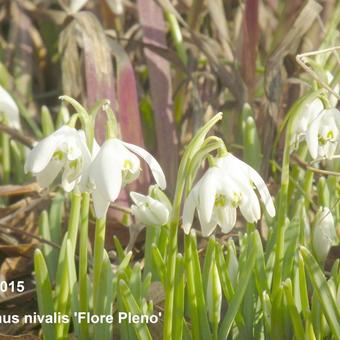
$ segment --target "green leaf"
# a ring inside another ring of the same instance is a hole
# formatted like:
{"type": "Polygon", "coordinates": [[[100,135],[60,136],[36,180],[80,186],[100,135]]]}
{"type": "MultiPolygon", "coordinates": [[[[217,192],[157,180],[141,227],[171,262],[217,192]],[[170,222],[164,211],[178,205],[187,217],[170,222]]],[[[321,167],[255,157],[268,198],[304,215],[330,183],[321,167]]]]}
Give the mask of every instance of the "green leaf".
{"type": "Polygon", "coordinates": [[[316,294],[322,307],[323,312],[326,318],[334,336],[338,339],[340,339],[340,312],[330,288],[322,270],[307,248],[301,246],[300,251],[305,262],[306,267],[313,286],[316,294]]]}
{"type": "MultiPolygon", "coordinates": [[[[54,307],[53,303],[52,294],[51,281],[50,283],[47,267],[43,256],[40,250],[36,248],[34,255],[34,268],[36,279],[36,285],[39,313],[41,315],[53,315],[54,311],[54,307]]],[[[56,338],[56,329],[54,324],[44,323],[43,321],[42,326],[44,338],[47,340],[56,338]]]]}
{"type": "Polygon", "coordinates": [[[73,324],[76,337],[79,338],[80,333],[79,328],[78,318],[76,316],[75,318],[75,313],[79,311],[78,293],[78,287],[77,280],[76,271],[73,252],[73,248],[70,240],[68,238],[67,243],[67,248],[66,253],[68,276],[67,274],[69,285],[71,305],[71,313],[73,320],[73,324]]]}
{"type": "Polygon", "coordinates": [[[44,137],[45,137],[53,133],[55,129],[54,124],[52,119],[51,114],[47,106],[43,105],[41,109],[41,121],[42,129],[44,137]]]}
{"type": "Polygon", "coordinates": [[[249,235],[246,245],[248,249],[247,253],[248,255],[246,261],[239,265],[243,267],[240,270],[240,274],[239,283],[237,288],[237,294],[235,294],[230,302],[228,310],[222,322],[221,327],[219,333],[219,338],[226,339],[230,331],[236,316],[240,309],[244,295],[248,286],[249,281],[252,275],[256,260],[256,256],[253,255],[257,252],[255,233],[249,235]]]}
{"type": "Polygon", "coordinates": [[[154,263],[158,274],[160,279],[163,284],[165,283],[165,276],[166,266],[162,256],[156,244],[152,244],[152,254],[154,263]]]}
{"type": "Polygon", "coordinates": [[[201,337],[207,340],[211,338],[209,323],[207,314],[206,303],[204,293],[201,270],[198,253],[196,240],[196,236],[193,231],[189,236],[190,243],[191,249],[192,262],[191,263],[192,267],[194,284],[195,288],[195,292],[197,303],[197,308],[199,319],[200,331],[201,337]]]}
{"type": "MultiPolygon", "coordinates": [[[[50,277],[51,280],[54,281],[54,277],[57,260],[58,259],[52,256],[55,255],[55,254],[51,245],[44,243],[42,245],[42,249],[44,256],[45,257],[48,270],[50,277]]],[[[45,239],[49,241],[51,241],[50,229],[49,224],[48,218],[48,214],[46,210],[45,210],[40,214],[39,223],[39,232],[41,236],[45,239]]]]}
{"type": "MultiPolygon", "coordinates": [[[[133,296],[128,286],[125,281],[121,279],[118,284],[118,288],[122,302],[127,312],[131,313],[133,315],[140,315],[142,314],[139,306],[133,296]]],[[[152,340],[152,338],[148,328],[146,324],[144,323],[133,323],[132,325],[135,331],[137,338],[141,340],[148,340],[146,339],[152,340]]]]}
{"type": "Polygon", "coordinates": [[[175,312],[173,321],[173,325],[174,339],[182,339],[183,337],[184,314],[184,301],[185,303],[184,294],[184,289],[185,285],[184,280],[184,260],[181,254],[177,254],[176,263],[176,268],[175,283],[174,287],[175,291],[174,296],[174,310],[175,312]]]}
{"type": "Polygon", "coordinates": [[[302,321],[297,309],[295,305],[295,303],[292,292],[292,284],[289,278],[284,283],[284,291],[290,316],[292,321],[296,340],[304,340],[305,338],[305,332],[304,330],[302,321]]]}
{"type": "MultiPolygon", "coordinates": [[[[98,300],[96,302],[96,309],[94,310],[94,314],[101,315],[112,315],[112,310],[113,288],[112,290],[113,275],[110,261],[107,253],[104,249],[103,258],[103,264],[101,268],[99,288],[98,300]]],[[[103,323],[98,323],[94,325],[94,339],[112,339],[112,323],[105,322],[103,323]]]]}

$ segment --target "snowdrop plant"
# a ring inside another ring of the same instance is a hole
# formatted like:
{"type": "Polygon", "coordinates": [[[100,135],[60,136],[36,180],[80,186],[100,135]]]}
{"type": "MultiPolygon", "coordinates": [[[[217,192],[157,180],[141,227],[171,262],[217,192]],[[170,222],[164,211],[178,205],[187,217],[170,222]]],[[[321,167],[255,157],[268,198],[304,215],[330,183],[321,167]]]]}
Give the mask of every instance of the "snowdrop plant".
{"type": "Polygon", "coordinates": [[[197,208],[199,218],[201,223],[203,236],[209,236],[218,224],[224,233],[228,233],[234,226],[236,222],[236,208],[240,208],[242,214],[249,223],[257,222],[260,219],[261,213],[259,201],[254,191],[254,187],[257,189],[268,213],[271,217],[275,217],[275,208],[271,197],[265,183],[261,177],[254,169],[228,152],[227,155],[216,159],[216,165],[212,166],[208,170],[194,187],[185,202],[183,214],[183,227],[186,233],[188,233],[192,225],[195,208],[197,208]]]}
{"type": "MultiPolygon", "coordinates": [[[[310,315],[305,272],[310,276],[313,287],[328,287],[324,277],[318,271],[318,265],[310,251],[301,244],[307,245],[302,214],[307,206],[307,200],[300,200],[296,215],[299,226],[290,221],[290,156],[296,130],[295,122],[307,105],[319,98],[320,92],[313,92],[299,100],[290,110],[282,166],[280,193],[274,203],[265,181],[257,171],[228,151],[222,139],[208,134],[222,117],[220,113],[211,118],[194,136],[185,149],[179,167],[174,197],[171,203],[162,190],[166,188],[166,180],[162,169],[154,157],[141,147],[124,142],[119,138],[117,125],[111,111],[104,105],[109,121],[106,141],[99,147],[93,136],[93,116],[72,99],[63,97],[77,109],[66,126],[48,136],[34,147],[25,166],[43,183],[40,177],[44,171],[54,178],[47,170],[51,162],[60,161],[58,172],[66,179],[65,191],[71,191],[71,203],[68,221],[68,229],[59,255],[55,294],[43,284],[46,273],[43,256],[37,251],[35,256],[36,268],[43,268],[37,275],[37,290],[50,296],[49,308],[38,308],[70,315],[75,311],[89,312],[94,314],[111,315],[114,309],[140,314],[152,313],[152,306],[145,301],[151,281],[160,281],[164,288],[165,298],[163,332],[163,339],[183,338],[186,332],[196,339],[225,339],[235,331],[246,337],[278,334],[285,321],[278,318],[283,309],[289,310],[297,334],[303,334],[302,315],[310,315]],[[137,179],[140,174],[140,157],[148,164],[156,184],[149,187],[148,193],[129,192],[132,203],[130,210],[138,227],[146,227],[143,268],[138,262],[132,267],[129,263],[132,253],[123,250],[117,238],[115,244],[119,262],[114,270],[105,249],[106,217],[109,205],[116,200],[122,188],[137,179]],[[235,241],[230,237],[225,247],[222,241],[214,238],[213,234],[218,224],[224,233],[228,233],[242,218],[238,219],[238,209],[247,223],[247,233],[239,233],[235,241]],[[92,266],[88,260],[88,231],[91,197],[94,205],[94,216],[96,220],[92,266]],[[201,269],[194,219],[196,210],[204,237],[209,237],[201,269]],[[250,224],[258,222],[264,214],[270,216],[264,221],[271,231],[265,248],[258,230],[250,224]],[[77,275],[74,261],[79,230],[79,270],[77,275]],[[260,307],[263,312],[259,317],[261,331],[248,323],[256,318],[260,307]],[[178,246],[178,234],[182,226],[185,232],[183,248],[178,246]],[[200,170],[208,163],[209,167],[199,179],[200,170]],[[190,312],[190,326],[187,325],[186,309],[190,312]],[[79,118],[81,130],[74,129],[79,118]],[[294,308],[300,305],[303,312],[299,313],[294,308]],[[295,274],[287,276],[288,267],[295,274]],[[304,294],[295,296],[294,289],[304,294]],[[269,318],[272,314],[275,320],[272,324],[269,318]],[[74,160],[79,166],[71,167],[74,160]],[[69,167],[75,171],[69,175],[69,167]]],[[[74,333],[81,339],[112,337],[112,325],[91,325],[73,318],[74,333]]],[[[327,227],[321,230],[314,227],[312,238],[312,249],[319,261],[324,261],[329,249],[329,243],[320,246],[317,241],[330,241],[325,235],[331,224],[328,219],[327,227]]],[[[337,312],[332,296],[327,291],[322,294],[330,301],[321,309],[335,335],[339,326],[334,316],[337,312]]],[[[132,331],[138,338],[152,339],[149,327],[143,323],[131,329],[126,323],[120,329],[122,338],[129,338],[132,331]]],[[[66,338],[69,324],[58,324],[47,330],[46,326],[43,334],[55,334],[58,339],[66,338]]],[[[46,307],[47,301],[39,297],[40,304],[46,307]]],[[[46,185],[52,183],[51,177],[46,185]]]]}

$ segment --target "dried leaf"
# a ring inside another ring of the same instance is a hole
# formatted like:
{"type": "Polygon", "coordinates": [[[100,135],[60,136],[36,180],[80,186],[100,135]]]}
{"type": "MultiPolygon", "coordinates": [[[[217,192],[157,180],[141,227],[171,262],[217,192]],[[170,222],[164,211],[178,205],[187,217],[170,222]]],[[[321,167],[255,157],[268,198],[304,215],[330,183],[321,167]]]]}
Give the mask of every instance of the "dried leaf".
{"type": "Polygon", "coordinates": [[[17,196],[27,194],[32,194],[40,192],[41,188],[40,187],[37,183],[29,183],[31,184],[23,185],[10,185],[0,186],[0,196],[8,196],[6,197],[13,196],[17,196]]]}
{"type": "Polygon", "coordinates": [[[242,71],[244,80],[248,87],[251,97],[255,89],[256,81],[256,62],[257,48],[259,40],[259,31],[258,18],[259,4],[258,0],[246,0],[243,27],[243,33],[242,56],[242,71]]]}
{"type": "MultiPolygon", "coordinates": [[[[121,129],[122,137],[125,141],[144,147],[144,143],[139,107],[136,84],[135,75],[131,63],[127,54],[120,44],[115,41],[111,40],[110,43],[111,48],[116,60],[117,74],[117,94],[118,114],[118,118],[121,129]]],[[[143,161],[142,168],[143,170],[142,175],[138,182],[132,187],[129,189],[140,190],[143,183],[145,188],[149,184],[150,178],[149,170],[143,161]]]]}
{"type": "MultiPolygon", "coordinates": [[[[173,115],[172,114],[172,87],[170,69],[168,62],[150,50],[145,50],[145,54],[149,71],[150,89],[155,119],[159,159],[167,177],[169,190],[173,190],[178,166],[178,139],[173,115]]],[[[138,0],[137,2],[141,24],[143,31],[143,42],[166,48],[166,28],[161,8],[152,0],[138,0]]]]}

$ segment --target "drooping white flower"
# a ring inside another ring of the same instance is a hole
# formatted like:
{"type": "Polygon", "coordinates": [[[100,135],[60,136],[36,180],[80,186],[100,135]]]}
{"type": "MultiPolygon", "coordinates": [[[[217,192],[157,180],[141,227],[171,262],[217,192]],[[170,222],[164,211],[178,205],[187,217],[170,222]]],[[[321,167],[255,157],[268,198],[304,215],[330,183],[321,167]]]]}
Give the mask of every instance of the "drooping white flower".
{"type": "Polygon", "coordinates": [[[8,126],[18,129],[22,128],[21,127],[19,115],[19,110],[15,102],[9,93],[0,85],[0,116],[4,115],[7,122],[8,126]]]}
{"type": "Polygon", "coordinates": [[[242,214],[247,221],[251,223],[259,220],[261,216],[261,211],[258,198],[254,190],[254,186],[256,187],[268,213],[271,217],[275,215],[275,208],[266,185],[260,175],[252,168],[229,153],[228,152],[227,156],[217,159],[217,165],[208,169],[192,190],[185,201],[183,213],[183,227],[185,232],[188,233],[192,225],[195,209],[197,209],[198,215],[202,229],[202,234],[207,237],[213,232],[218,224],[223,232],[228,233],[234,226],[236,222],[236,208],[239,207],[242,214]]]}
{"type": "Polygon", "coordinates": [[[316,216],[314,224],[312,231],[312,246],[315,254],[318,259],[322,262],[326,260],[329,251],[332,245],[336,241],[337,235],[336,237],[335,225],[333,217],[331,211],[326,207],[321,207],[316,216]]]}
{"type": "Polygon", "coordinates": [[[83,171],[88,167],[91,161],[91,156],[86,143],[86,139],[83,131],[79,131],[68,126],[62,126],[62,127],[36,144],[28,154],[25,165],[25,173],[30,172],[37,177],[37,181],[41,187],[48,187],[56,178],[61,171],[62,177],[61,184],[64,190],[68,192],[72,190],[80,182],[83,171]]]}
{"type": "Polygon", "coordinates": [[[293,149],[297,149],[300,142],[306,138],[306,134],[311,124],[322,111],[324,108],[322,101],[318,98],[317,98],[311,102],[306,104],[305,107],[298,115],[293,126],[292,140],[293,144],[293,149]]]}
{"type": "Polygon", "coordinates": [[[136,192],[130,192],[130,196],[134,203],[131,207],[132,214],[134,215],[137,221],[146,225],[163,225],[167,223],[169,218],[169,211],[165,204],[155,199],[148,195],[147,196],[136,192]]]}
{"type": "Polygon", "coordinates": [[[101,147],[97,155],[91,164],[89,171],[89,180],[92,187],[92,195],[95,211],[97,218],[101,218],[105,216],[110,203],[116,200],[119,194],[121,187],[135,180],[140,175],[140,161],[136,154],[145,160],[149,166],[157,184],[164,190],[166,186],[166,182],[164,174],[160,166],[151,154],[142,148],[132,144],[124,142],[118,139],[108,139],[101,147]]]}
{"type": "Polygon", "coordinates": [[[339,143],[340,132],[340,112],[335,108],[322,110],[311,122],[308,128],[306,135],[306,140],[310,154],[314,160],[319,157],[323,158],[330,159],[334,156],[336,150],[339,143]]]}

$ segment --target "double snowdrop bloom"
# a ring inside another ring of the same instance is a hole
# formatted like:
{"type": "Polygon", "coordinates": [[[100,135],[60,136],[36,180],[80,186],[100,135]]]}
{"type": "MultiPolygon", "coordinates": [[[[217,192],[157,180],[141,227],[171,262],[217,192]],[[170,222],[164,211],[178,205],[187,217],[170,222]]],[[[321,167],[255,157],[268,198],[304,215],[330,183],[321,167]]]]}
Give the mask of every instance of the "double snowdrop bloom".
{"type": "Polygon", "coordinates": [[[134,203],[131,207],[132,214],[135,216],[137,222],[142,223],[146,225],[156,225],[160,226],[166,224],[169,219],[169,211],[165,204],[155,199],[148,195],[147,196],[136,192],[130,192],[130,197],[134,203]]]}
{"type": "Polygon", "coordinates": [[[0,118],[2,114],[3,115],[8,126],[18,129],[22,128],[21,127],[19,115],[19,110],[15,102],[9,93],[1,86],[0,87],[0,118]]]}
{"type": "Polygon", "coordinates": [[[28,155],[25,165],[25,173],[30,172],[35,176],[40,186],[45,187],[49,186],[56,178],[61,171],[62,173],[61,185],[66,192],[72,191],[76,184],[80,183],[81,178],[84,171],[89,165],[91,161],[91,156],[86,143],[86,139],[83,131],[79,131],[68,126],[62,126],[62,127],[36,144],[28,155]]]}
{"type": "Polygon", "coordinates": [[[329,159],[331,159],[334,155],[339,143],[340,132],[340,114],[339,110],[335,108],[329,109],[324,109],[311,121],[306,134],[306,140],[311,157],[315,159],[319,157],[329,159]]]}
{"type": "Polygon", "coordinates": [[[149,166],[157,184],[164,190],[166,186],[166,182],[164,174],[160,166],[151,154],[142,148],[132,144],[126,143],[118,139],[108,139],[101,147],[97,155],[91,164],[89,170],[89,182],[92,189],[92,195],[95,211],[97,218],[101,218],[105,216],[110,203],[116,200],[122,187],[138,178],[140,171],[140,161],[137,155],[144,159],[149,166]]]}
{"type": "Polygon", "coordinates": [[[294,123],[293,130],[293,135],[292,139],[293,143],[293,149],[297,149],[300,142],[305,140],[307,131],[309,130],[311,124],[320,114],[324,108],[322,101],[318,98],[317,98],[311,102],[306,104],[304,108],[298,115],[294,123]]]}
{"type": "Polygon", "coordinates": [[[185,201],[183,213],[183,226],[185,233],[189,233],[193,221],[195,209],[197,209],[198,215],[202,229],[203,236],[208,236],[213,232],[218,224],[224,233],[228,233],[234,226],[236,222],[236,209],[239,207],[242,214],[247,221],[251,223],[258,221],[261,216],[261,212],[259,200],[254,190],[256,188],[263,202],[268,213],[272,218],[275,214],[275,208],[271,197],[266,185],[260,175],[252,168],[229,153],[225,156],[217,159],[216,166],[209,168],[203,176],[197,183],[192,190],[185,201]]]}
{"type": "Polygon", "coordinates": [[[316,216],[314,224],[312,231],[312,246],[315,254],[318,259],[322,262],[326,260],[329,251],[333,243],[335,243],[337,238],[336,233],[334,220],[331,211],[326,207],[321,207],[316,216]]]}
{"type": "MultiPolygon", "coordinates": [[[[321,158],[330,159],[333,157],[338,147],[340,134],[339,132],[340,128],[340,112],[336,109],[337,99],[334,94],[330,94],[328,99],[332,108],[328,109],[325,108],[321,100],[317,98],[305,105],[304,109],[300,111],[294,123],[292,140],[293,144],[293,149],[297,149],[298,145],[302,140],[306,140],[309,152],[313,159],[321,158]]],[[[328,83],[331,83],[333,78],[330,72],[327,72],[328,83]]],[[[334,93],[339,93],[339,83],[333,89],[334,93]]]]}

